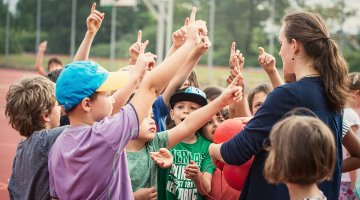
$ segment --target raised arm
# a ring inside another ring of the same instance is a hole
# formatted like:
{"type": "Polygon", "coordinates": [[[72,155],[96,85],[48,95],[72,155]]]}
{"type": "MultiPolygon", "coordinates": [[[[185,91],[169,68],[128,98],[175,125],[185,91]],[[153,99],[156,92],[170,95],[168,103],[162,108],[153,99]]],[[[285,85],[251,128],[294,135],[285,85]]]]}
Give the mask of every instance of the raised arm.
{"type": "Polygon", "coordinates": [[[168,148],[171,148],[181,141],[195,133],[199,129],[204,125],[217,113],[224,107],[228,105],[234,101],[240,101],[242,97],[242,87],[239,86],[240,75],[238,75],[219,97],[215,99],[207,105],[203,107],[198,109],[185,118],[185,120],[173,128],[168,131],[168,148]]]}
{"type": "Polygon", "coordinates": [[[74,61],[88,60],[90,49],[95,36],[101,25],[104,18],[104,13],[100,13],[100,12],[96,10],[96,3],[93,3],[91,8],[91,12],[86,21],[87,29],[87,31],[81,44],[74,58],[74,61]]]}
{"type": "Polygon", "coordinates": [[[258,60],[259,64],[263,67],[267,74],[272,84],[273,88],[277,88],[276,87],[281,85],[285,83],[283,81],[277,70],[276,65],[276,61],[274,56],[266,52],[265,52],[264,48],[260,47],[258,48],[259,52],[259,55],[258,60]]]}
{"type": "MultiPolygon", "coordinates": [[[[155,68],[147,74],[142,83],[131,102],[135,108],[138,114],[139,122],[143,120],[156,97],[160,94],[168,84],[177,71],[178,69],[178,63],[181,63],[189,57],[189,51],[191,55],[192,53],[199,56],[192,59],[198,59],[201,55],[195,47],[201,42],[201,38],[207,35],[207,30],[206,23],[200,20],[196,22],[194,16],[192,21],[190,17],[188,37],[185,43],[175,52],[155,68]]],[[[138,59],[137,64],[145,63],[144,60],[143,46],[140,51],[138,59]]]]}
{"type": "Polygon", "coordinates": [[[38,50],[35,64],[35,68],[40,75],[44,76],[46,75],[46,71],[44,69],[42,65],[44,54],[46,50],[47,46],[47,41],[44,41],[40,43],[38,47],[38,50]]]}
{"type": "MultiPolygon", "coordinates": [[[[231,46],[230,53],[229,65],[230,69],[230,74],[227,80],[227,83],[230,84],[234,77],[241,73],[241,77],[239,81],[240,86],[245,90],[245,81],[243,76],[242,73],[245,61],[245,59],[240,52],[240,50],[235,50],[236,48],[236,44],[234,41],[231,46]]],[[[229,105],[229,114],[230,118],[243,117],[247,117],[251,116],[251,114],[250,110],[246,96],[246,95],[243,91],[244,98],[243,98],[238,102],[233,102],[233,103],[229,105]]]]}

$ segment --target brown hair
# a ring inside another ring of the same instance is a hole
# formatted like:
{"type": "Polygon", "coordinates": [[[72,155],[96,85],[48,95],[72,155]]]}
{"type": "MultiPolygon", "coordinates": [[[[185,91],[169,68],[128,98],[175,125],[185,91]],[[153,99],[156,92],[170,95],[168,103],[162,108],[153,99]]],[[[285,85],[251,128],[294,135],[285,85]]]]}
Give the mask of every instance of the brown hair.
{"type": "Polygon", "coordinates": [[[211,101],[212,101],[219,96],[220,96],[223,91],[223,88],[216,86],[208,86],[203,89],[203,90],[206,95],[207,99],[211,101]]]}
{"type": "Polygon", "coordinates": [[[268,182],[273,183],[285,183],[285,182],[304,185],[320,182],[331,178],[335,166],[336,158],[336,149],[334,137],[330,129],[320,120],[314,117],[306,116],[290,116],[275,124],[269,136],[271,145],[267,149],[269,153],[264,166],[264,175],[268,182]]]}
{"type": "Polygon", "coordinates": [[[247,98],[248,98],[248,102],[249,106],[251,112],[253,113],[252,107],[253,101],[253,97],[254,99],[255,94],[262,92],[268,95],[273,89],[271,85],[268,83],[262,83],[264,84],[260,84],[256,86],[252,89],[250,91],[247,98]]]}
{"type": "Polygon", "coordinates": [[[349,87],[350,90],[360,90],[360,73],[358,72],[354,72],[349,74],[349,78],[350,82],[349,87]]]}
{"type": "Polygon", "coordinates": [[[332,111],[338,111],[344,108],[348,95],[348,88],[349,82],[347,74],[348,74],[348,66],[343,56],[340,52],[336,43],[330,37],[329,32],[323,20],[319,15],[307,12],[293,12],[286,15],[283,19],[285,35],[289,44],[293,38],[302,44],[306,54],[314,59],[314,69],[318,71],[324,83],[327,100],[332,111]]]}
{"type": "Polygon", "coordinates": [[[9,122],[13,128],[19,131],[20,135],[27,137],[31,136],[33,132],[38,131],[45,128],[45,124],[41,118],[41,116],[47,113],[51,113],[52,109],[55,105],[56,101],[55,96],[55,84],[46,78],[41,76],[33,76],[29,77],[26,77],[11,85],[6,95],[6,104],[5,115],[9,118],[9,122]]]}
{"type": "Polygon", "coordinates": [[[62,63],[58,58],[54,57],[50,59],[49,58],[47,69],[49,70],[51,64],[54,63],[58,64],[62,66],[64,65],[62,63]]]}

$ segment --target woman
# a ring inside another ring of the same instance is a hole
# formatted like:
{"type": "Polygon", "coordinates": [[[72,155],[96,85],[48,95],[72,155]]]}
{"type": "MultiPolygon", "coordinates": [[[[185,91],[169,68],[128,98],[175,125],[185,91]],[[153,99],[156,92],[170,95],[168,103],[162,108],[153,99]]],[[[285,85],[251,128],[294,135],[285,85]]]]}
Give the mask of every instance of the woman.
{"type": "Polygon", "coordinates": [[[323,21],[318,15],[306,12],[293,12],[284,17],[279,39],[281,47],[279,54],[282,60],[285,81],[290,82],[295,78],[296,82],[290,83],[277,87],[271,92],[254,117],[245,127],[243,131],[238,134],[231,140],[222,144],[212,144],[209,148],[209,152],[212,157],[214,162],[218,160],[223,161],[229,164],[238,165],[243,164],[255,154],[255,157],[244,187],[242,191],[240,199],[289,199],[289,194],[287,189],[284,184],[275,185],[267,183],[263,175],[263,167],[267,154],[263,147],[264,142],[268,141],[268,137],[271,129],[276,122],[280,120],[285,113],[297,107],[305,107],[311,110],[331,129],[334,136],[336,147],[336,163],[334,173],[331,181],[325,181],[318,185],[328,199],[337,199],[339,194],[339,189],[342,163],[341,134],[342,120],[341,111],[344,107],[346,98],[348,95],[347,89],[348,83],[348,66],[333,40],[331,41],[329,32],[323,21]]]}

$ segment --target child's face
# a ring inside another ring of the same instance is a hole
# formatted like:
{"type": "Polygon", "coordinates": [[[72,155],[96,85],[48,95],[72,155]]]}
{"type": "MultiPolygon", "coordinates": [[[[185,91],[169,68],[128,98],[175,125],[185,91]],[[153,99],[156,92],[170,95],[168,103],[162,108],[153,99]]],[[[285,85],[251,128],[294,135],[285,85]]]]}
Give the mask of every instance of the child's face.
{"type": "Polygon", "coordinates": [[[91,101],[91,110],[94,121],[98,122],[99,121],[100,121],[106,117],[111,115],[113,107],[113,103],[115,102],[112,96],[111,95],[110,91],[106,91],[102,92],[98,92],[97,96],[95,100],[91,101]]]}
{"type": "Polygon", "coordinates": [[[262,104],[265,100],[267,96],[267,94],[263,92],[257,92],[259,93],[255,93],[253,98],[252,105],[252,109],[251,107],[253,115],[255,115],[255,114],[258,110],[262,104]]]}
{"type": "Polygon", "coordinates": [[[138,139],[143,140],[147,142],[153,139],[155,135],[157,130],[156,125],[155,123],[153,113],[151,108],[148,115],[145,119],[144,119],[140,125],[140,128],[139,135],[138,139]]]}
{"type": "Polygon", "coordinates": [[[193,102],[187,101],[182,101],[180,102],[175,103],[174,107],[170,110],[170,114],[171,118],[175,123],[177,125],[181,123],[189,114],[198,109],[202,106],[198,104],[193,102]]]}
{"type": "Polygon", "coordinates": [[[56,71],[54,70],[60,69],[63,67],[58,63],[53,62],[51,63],[50,64],[48,68],[49,72],[56,71]]]}
{"type": "Polygon", "coordinates": [[[57,101],[56,102],[54,106],[51,111],[51,112],[49,116],[50,122],[49,121],[50,128],[55,128],[60,126],[61,107],[59,105],[57,101]]]}
{"type": "Polygon", "coordinates": [[[202,136],[206,138],[208,140],[212,142],[213,142],[214,134],[215,131],[218,126],[224,121],[224,117],[220,114],[218,112],[218,114],[213,116],[202,128],[202,136]]]}

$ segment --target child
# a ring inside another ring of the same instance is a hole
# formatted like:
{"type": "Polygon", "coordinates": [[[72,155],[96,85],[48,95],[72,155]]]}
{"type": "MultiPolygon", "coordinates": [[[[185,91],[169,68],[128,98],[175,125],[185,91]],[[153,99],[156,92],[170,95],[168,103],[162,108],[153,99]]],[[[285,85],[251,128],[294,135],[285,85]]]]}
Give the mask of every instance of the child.
{"type": "Polygon", "coordinates": [[[248,97],[248,104],[252,115],[256,115],[255,114],[265,100],[266,98],[272,90],[272,89],[271,85],[267,83],[263,83],[256,86],[249,92],[248,97]]]}
{"type": "Polygon", "coordinates": [[[47,156],[50,148],[65,127],[58,128],[60,120],[60,108],[55,98],[54,83],[42,76],[26,77],[11,85],[6,96],[6,105],[5,114],[9,119],[10,123],[20,134],[27,138],[19,143],[17,149],[13,164],[12,173],[10,179],[8,188],[11,199],[50,199],[49,191],[47,163],[47,156]]]}
{"type": "Polygon", "coordinates": [[[330,129],[320,120],[314,117],[304,116],[290,116],[274,125],[269,137],[271,145],[268,149],[269,154],[265,162],[264,171],[265,179],[271,183],[285,183],[288,189],[291,200],[300,199],[327,199],[318,187],[317,183],[331,179],[334,170],[336,159],[336,149],[334,137],[330,129]]]}
{"type": "MultiPolygon", "coordinates": [[[[123,84],[122,72],[110,73],[95,63],[87,61],[81,61],[70,64],[63,70],[56,84],[56,96],[59,102],[66,110],[70,119],[70,125],[56,141],[49,154],[50,193],[52,197],[62,199],[82,199],[86,198],[93,199],[134,199],[127,167],[126,155],[123,150],[129,141],[138,137],[138,127],[147,114],[155,98],[175,74],[178,68],[175,64],[184,61],[190,52],[198,50],[194,47],[200,43],[203,36],[208,33],[204,22],[193,19],[189,26],[189,36],[184,45],[162,63],[150,72],[145,77],[130,103],[123,107],[121,111],[111,116],[113,100],[110,95],[110,91],[120,88],[123,84]]],[[[153,57],[143,53],[149,41],[146,41],[141,47],[135,68],[136,66],[145,68],[137,73],[138,79],[142,79],[149,62],[153,57]]]]}
{"type": "MultiPolygon", "coordinates": [[[[236,85],[237,80],[234,80],[218,99],[200,109],[193,112],[188,116],[179,124],[173,128],[163,132],[157,133],[155,124],[151,111],[148,116],[140,125],[139,137],[135,140],[130,141],[126,147],[129,170],[133,188],[135,199],[140,199],[149,191],[154,197],[156,192],[152,187],[157,186],[156,180],[157,176],[157,169],[149,157],[149,153],[153,151],[158,151],[162,148],[171,148],[186,138],[192,135],[217,112],[224,106],[232,101],[234,97],[238,98],[239,92],[238,94],[239,89],[236,85]]],[[[171,166],[173,160],[172,160],[171,154],[167,156],[168,160],[161,160],[166,163],[160,163],[162,168],[171,166]]],[[[163,154],[165,154],[165,150],[163,150],[163,154]]]]}
{"type": "MultiPolygon", "coordinates": [[[[36,59],[35,68],[38,72],[41,75],[45,76],[46,74],[46,73],[42,65],[44,54],[46,50],[47,46],[47,41],[44,41],[40,43],[38,47],[38,53],[36,59]]],[[[50,72],[51,72],[57,69],[61,69],[63,65],[61,61],[57,58],[55,57],[48,60],[47,71],[50,72]]]]}
{"type": "MultiPolygon", "coordinates": [[[[215,168],[212,164],[207,150],[210,142],[197,133],[193,128],[191,136],[190,134],[178,144],[169,150],[174,158],[172,167],[166,171],[162,170],[159,171],[160,181],[165,177],[165,184],[158,184],[159,192],[159,199],[202,199],[202,195],[209,193],[211,189],[211,178],[215,168]]],[[[203,125],[210,117],[216,114],[216,112],[206,113],[199,115],[197,111],[196,119],[192,114],[194,111],[207,104],[207,101],[204,93],[199,89],[191,87],[180,90],[170,97],[170,103],[171,107],[170,112],[170,116],[176,125],[172,130],[177,130],[177,126],[182,126],[183,122],[201,120],[203,125]]],[[[209,105],[213,106],[217,102],[222,101],[219,97],[214,103],[209,105]]],[[[216,106],[218,111],[227,104],[223,104],[223,106],[216,106]]],[[[237,77],[236,83],[240,77],[237,77]]]]}

